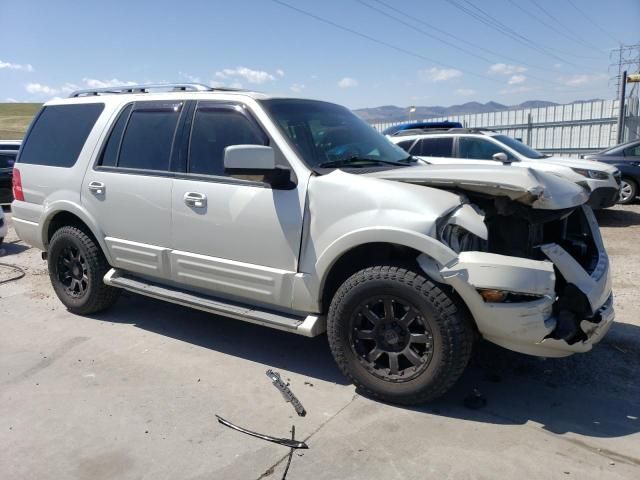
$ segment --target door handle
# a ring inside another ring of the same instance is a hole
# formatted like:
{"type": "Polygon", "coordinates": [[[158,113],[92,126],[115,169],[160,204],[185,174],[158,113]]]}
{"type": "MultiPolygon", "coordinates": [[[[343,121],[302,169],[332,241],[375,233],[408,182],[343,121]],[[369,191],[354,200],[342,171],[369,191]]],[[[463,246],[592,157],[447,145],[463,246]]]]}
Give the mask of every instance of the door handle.
{"type": "Polygon", "coordinates": [[[98,195],[103,195],[105,192],[105,188],[106,190],[105,184],[102,182],[93,181],[89,183],[88,188],[90,191],[98,195]]]}
{"type": "Polygon", "coordinates": [[[184,201],[187,206],[198,208],[202,208],[206,206],[207,202],[207,198],[205,194],[194,192],[187,192],[184,196],[184,201]]]}

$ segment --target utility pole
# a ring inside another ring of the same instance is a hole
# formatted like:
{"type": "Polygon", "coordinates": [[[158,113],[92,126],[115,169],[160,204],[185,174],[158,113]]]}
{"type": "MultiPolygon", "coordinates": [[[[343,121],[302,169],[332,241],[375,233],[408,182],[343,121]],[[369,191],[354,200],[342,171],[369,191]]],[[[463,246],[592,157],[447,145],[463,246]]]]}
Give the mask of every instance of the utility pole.
{"type": "Polygon", "coordinates": [[[625,69],[622,73],[622,78],[620,84],[619,109],[617,124],[617,136],[616,143],[618,144],[623,142],[624,138],[624,131],[625,109],[625,100],[627,77],[627,72],[625,69]]]}

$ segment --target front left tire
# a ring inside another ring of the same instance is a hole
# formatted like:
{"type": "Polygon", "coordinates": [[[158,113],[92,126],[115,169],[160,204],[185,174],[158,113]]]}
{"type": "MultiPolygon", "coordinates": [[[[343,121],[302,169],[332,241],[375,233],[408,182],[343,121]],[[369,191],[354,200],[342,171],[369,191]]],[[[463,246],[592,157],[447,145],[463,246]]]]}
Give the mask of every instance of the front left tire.
{"type": "Polygon", "coordinates": [[[100,248],[93,239],[82,230],[73,226],[66,226],[57,230],[51,238],[48,256],[48,266],[50,279],[55,292],[58,297],[68,310],[74,313],[83,315],[95,313],[105,310],[115,303],[120,293],[119,289],[105,285],[103,279],[110,267],[100,248]]]}

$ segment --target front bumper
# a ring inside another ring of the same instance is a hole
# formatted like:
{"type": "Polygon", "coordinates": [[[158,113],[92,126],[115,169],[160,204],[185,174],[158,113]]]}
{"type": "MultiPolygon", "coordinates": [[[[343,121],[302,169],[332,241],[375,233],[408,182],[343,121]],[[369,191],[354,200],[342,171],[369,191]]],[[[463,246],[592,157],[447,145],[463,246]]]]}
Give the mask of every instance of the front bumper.
{"type": "Polygon", "coordinates": [[[593,209],[598,209],[607,208],[612,206],[616,204],[619,198],[620,186],[616,187],[600,187],[593,190],[590,194],[588,205],[593,209]]]}
{"type": "Polygon", "coordinates": [[[586,352],[606,334],[615,317],[608,260],[595,218],[590,208],[584,208],[584,213],[591,230],[598,252],[598,263],[590,274],[567,252],[554,242],[541,247],[548,260],[541,261],[482,252],[464,252],[460,254],[456,263],[439,269],[436,264],[423,256],[418,259],[422,267],[432,278],[452,286],[465,303],[473,316],[479,331],[484,338],[508,349],[532,355],[548,357],[562,357],[578,352],[586,352]],[[478,289],[493,289],[510,291],[519,294],[518,300],[511,303],[495,303],[485,302],[479,293],[478,289]],[[561,293],[556,292],[557,284],[556,271],[564,278],[566,286],[561,293]],[[580,304],[580,309],[573,305],[574,301],[580,304]]]}

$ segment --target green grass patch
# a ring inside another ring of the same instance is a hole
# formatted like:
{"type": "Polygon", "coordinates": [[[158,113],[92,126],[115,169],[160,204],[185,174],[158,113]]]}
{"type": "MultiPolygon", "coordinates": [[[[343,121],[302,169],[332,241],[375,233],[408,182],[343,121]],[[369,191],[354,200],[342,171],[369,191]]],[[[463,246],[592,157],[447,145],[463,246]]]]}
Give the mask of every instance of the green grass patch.
{"type": "Polygon", "coordinates": [[[0,139],[22,139],[33,117],[41,107],[42,104],[36,103],[0,103],[0,139]]]}

